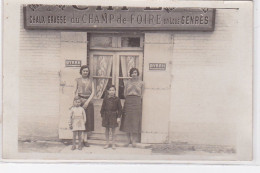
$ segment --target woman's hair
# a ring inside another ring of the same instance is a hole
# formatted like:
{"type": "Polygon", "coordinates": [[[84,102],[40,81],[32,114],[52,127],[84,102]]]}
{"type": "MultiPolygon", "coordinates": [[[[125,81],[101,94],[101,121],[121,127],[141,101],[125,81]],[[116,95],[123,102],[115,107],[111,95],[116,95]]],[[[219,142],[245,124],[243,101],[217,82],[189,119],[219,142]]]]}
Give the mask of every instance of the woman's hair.
{"type": "Polygon", "coordinates": [[[130,71],[130,77],[132,77],[133,72],[136,71],[137,71],[137,76],[139,76],[139,70],[136,68],[131,68],[130,71]]]}
{"type": "Polygon", "coordinates": [[[109,85],[107,88],[108,91],[110,88],[114,88],[116,91],[116,89],[115,85],[109,85]]]}
{"type": "Polygon", "coordinates": [[[81,65],[80,72],[81,76],[82,74],[83,69],[88,68],[89,72],[88,77],[90,76],[90,70],[88,65],[83,65],[82,67],[81,65]]]}

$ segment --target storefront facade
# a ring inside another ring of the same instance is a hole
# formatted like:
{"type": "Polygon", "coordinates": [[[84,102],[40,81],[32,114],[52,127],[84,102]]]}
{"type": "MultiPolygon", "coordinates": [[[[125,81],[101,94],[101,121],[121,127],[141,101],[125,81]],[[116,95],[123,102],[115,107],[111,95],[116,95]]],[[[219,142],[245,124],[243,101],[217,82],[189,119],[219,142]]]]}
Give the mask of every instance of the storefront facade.
{"type": "MultiPolygon", "coordinates": [[[[235,50],[237,46],[234,41],[239,41],[238,34],[238,22],[239,13],[237,9],[208,9],[196,8],[192,9],[186,8],[162,8],[154,9],[118,7],[88,7],[69,6],[74,17],[68,18],[68,12],[65,6],[25,6],[21,13],[21,25],[20,52],[21,60],[26,62],[20,67],[21,74],[20,87],[24,92],[20,94],[21,112],[19,119],[19,137],[22,138],[54,140],[71,138],[71,133],[68,127],[67,120],[68,110],[72,103],[75,86],[75,79],[79,77],[80,66],[85,64],[89,65],[95,85],[95,95],[93,100],[95,111],[95,129],[91,138],[103,138],[104,130],[101,126],[100,108],[107,84],[114,84],[117,89],[117,95],[124,103],[124,81],[129,78],[128,72],[131,67],[137,67],[140,72],[140,78],[145,82],[145,90],[143,98],[142,126],[141,143],[168,143],[173,141],[197,143],[219,143],[232,146],[236,141],[235,135],[230,138],[235,131],[233,127],[237,125],[232,116],[236,114],[233,109],[234,104],[225,108],[225,104],[230,100],[222,100],[223,96],[228,94],[234,83],[238,82],[237,73],[229,71],[230,67],[236,67],[236,62],[239,57],[243,60],[243,55],[239,55],[235,50]],[[28,109],[34,102],[39,102],[38,106],[28,109]],[[203,130],[210,132],[212,136],[204,136],[203,130]],[[33,61],[35,62],[35,66],[28,65],[33,61]],[[175,18],[166,16],[176,14],[175,18]],[[197,125],[201,127],[198,131],[197,125]],[[210,103],[214,103],[214,108],[210,103]]],[[[118,135],[125,136],[120,131],[118,135]]]]}

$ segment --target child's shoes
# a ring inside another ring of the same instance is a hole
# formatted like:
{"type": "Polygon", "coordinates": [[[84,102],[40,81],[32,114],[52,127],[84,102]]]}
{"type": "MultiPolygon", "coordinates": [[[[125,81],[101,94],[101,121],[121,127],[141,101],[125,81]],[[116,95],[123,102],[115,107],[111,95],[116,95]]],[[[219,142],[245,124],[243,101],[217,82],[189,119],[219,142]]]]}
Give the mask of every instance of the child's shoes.
{"type": "Polygon", "coordinates": [[[89,147],[90,146],[88,142],[83,142],[83,143],[85,147],[89,147]]]}
{"type": "Polygon", "coordinates": [[[112,144],[112,149],[116,149],[116,145],[114,144],[112,144]]]}
{"type": "Polygon", "coordinates": [[[136,147],[136,143],[132,143],[132,147],[135,148],[136,147]]]}
{"type": "Polygon", "coordinates": [[[80,145],[78,148],[78,150],[82,150],[82,146],[80,145]]]}
{"type": "Polygon", "coordinates": [[[130,142],[129,142],[125,144],[124,143],[124,147],[128,147],[130,144],[130,142]]]}
{"type": "Polygon", "coordinates": [[[73,145],[71,149],[71,150],[75,150],[76,148],[77,147],[73,145]]]}
{"type": "Polygon", "coordinates": [[[107,144],[104,146],[104,150],[105,149],[109,148],[109,144],[107,144]]]}

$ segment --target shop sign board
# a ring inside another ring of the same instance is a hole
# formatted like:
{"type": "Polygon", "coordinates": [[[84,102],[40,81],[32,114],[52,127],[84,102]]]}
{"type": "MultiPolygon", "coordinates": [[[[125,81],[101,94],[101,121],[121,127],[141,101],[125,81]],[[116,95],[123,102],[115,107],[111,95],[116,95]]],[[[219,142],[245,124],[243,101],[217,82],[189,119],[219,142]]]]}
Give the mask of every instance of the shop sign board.
{"type": "Polygon", "coordinates": [[[123,7],[109,7],[79,6],[71,5],[73,6],[57,5],[42,5],[32,4],[24,6],[24,25],[26,29],[49,29],[90,30],[149,30],[147,31],[156,30],[160,30],[203,31],[214,31],[215,15],[215,8],[157,8],[123,7]]]}

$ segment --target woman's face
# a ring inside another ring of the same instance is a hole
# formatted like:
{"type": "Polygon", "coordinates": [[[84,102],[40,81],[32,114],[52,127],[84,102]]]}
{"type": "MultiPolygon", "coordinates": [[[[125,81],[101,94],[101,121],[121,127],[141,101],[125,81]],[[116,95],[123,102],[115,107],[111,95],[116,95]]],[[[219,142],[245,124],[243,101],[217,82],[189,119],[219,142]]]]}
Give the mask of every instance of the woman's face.
{"type": "Polygon", "coordinates": [[[87,76],[88,78],[89,73],[89,69],[88,68],[84,68],[82,71],[82,77],[86,78],[87,76]]]}
{"type": "Polygon", "coordinates": [[[134,78],[138,77],[138,73],[135,69],[132,74],[133,79],[134,78]]]}

